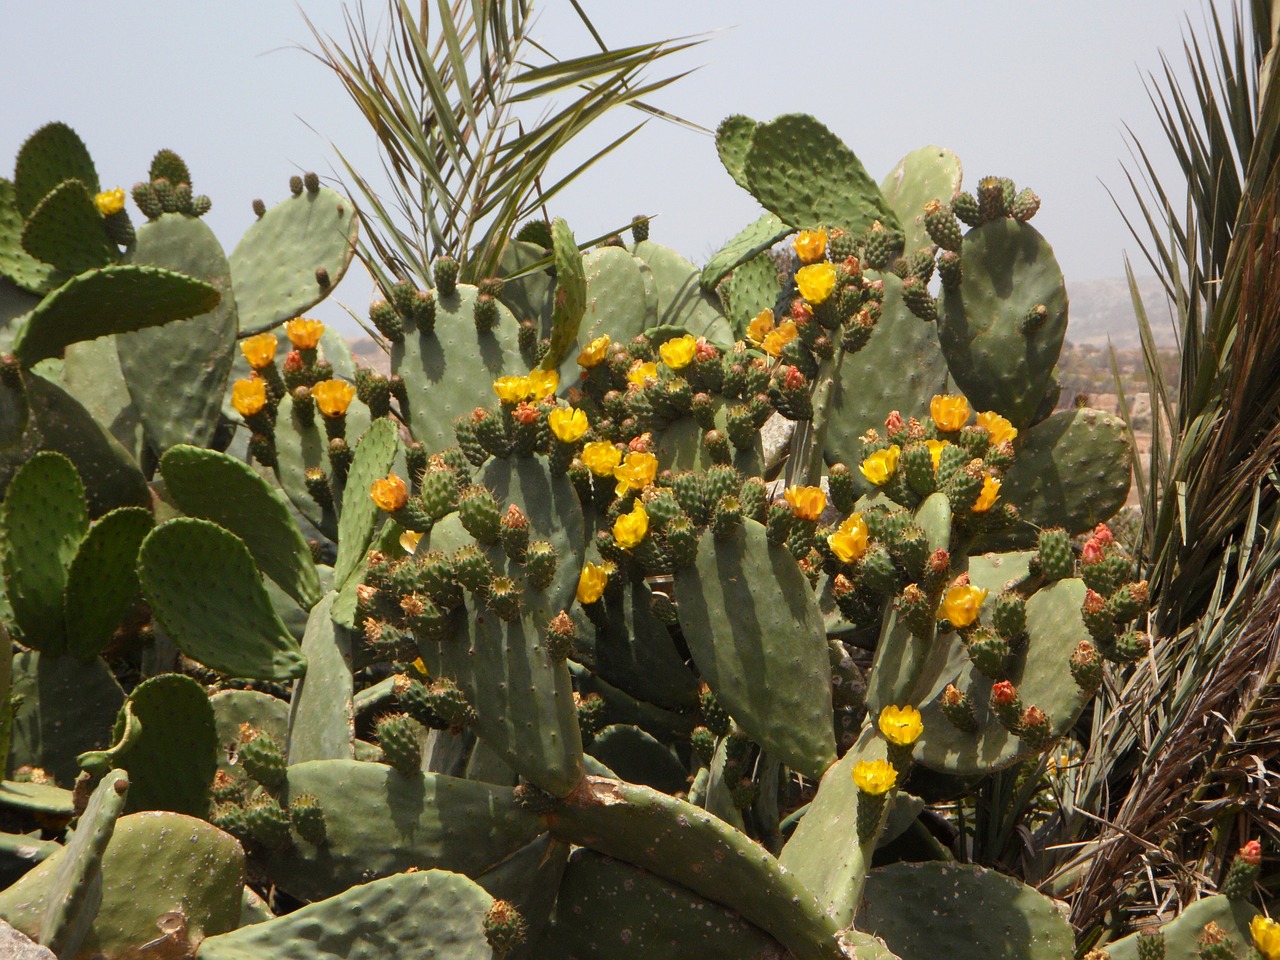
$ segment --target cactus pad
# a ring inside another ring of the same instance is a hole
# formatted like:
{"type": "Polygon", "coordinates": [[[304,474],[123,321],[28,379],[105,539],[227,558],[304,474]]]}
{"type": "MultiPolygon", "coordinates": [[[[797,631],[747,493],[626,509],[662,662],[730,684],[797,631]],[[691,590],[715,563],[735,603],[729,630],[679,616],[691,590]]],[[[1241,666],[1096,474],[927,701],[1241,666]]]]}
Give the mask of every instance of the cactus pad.
{"type": "Polygon", "coordinates": [[[104,229],[103,221],[85,184],[78,180],[68,180],[60,184],[42,199],[28,219],[22,234],[22,245],[29,254],[67,274],[76,274],[116,262],[120,255],[104,229]]]}
{"type": "Polygon", "coordinates": [[[926,146],[913,151],[902,158],[880,184],[881,193],[897,215],[905,236],[905,249],[911,251],[932,243],[920,218],[926,203],[937,198],[946,203],[960,187],[962,179],[962,167],[960,159],[948,149],[935,146],[926,146]]]}
{"type": "Polygon", "coordinates": [[[86,663],[98,656],[110,641],[122,618],[140,593],[136,569],[137,554],[142,542],[154,525],[151,512],[140,507],[122,507],[108,513],[95,522],[81,543],[67,573],[65,592],[65,621],[69,653],[86,663]]]}
{"type": "Polygon", "coordinates": [[[63,181],[75,179],[81,181],[92,194],[100,190],[97,172],[86,146],[73,129],[64,123],[54,122],[39,128],[22,144],[15,163],[14,189],[16,204],[23,217],[29,217],[40,201],[63,181]]]}

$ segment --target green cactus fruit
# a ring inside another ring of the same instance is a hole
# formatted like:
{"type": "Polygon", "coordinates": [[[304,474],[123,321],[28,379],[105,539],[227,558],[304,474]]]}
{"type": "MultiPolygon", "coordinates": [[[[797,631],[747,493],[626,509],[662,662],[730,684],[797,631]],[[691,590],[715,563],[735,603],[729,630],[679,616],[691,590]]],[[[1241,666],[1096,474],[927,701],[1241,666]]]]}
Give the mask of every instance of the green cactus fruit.
{"type": "Polygon", "coordinates": [[[427,686],[419,681],[402,674],[393,677],[393,690],[399,705],[407,715],[425,727],[438,730],[447,729],[450,725],[435,711],[427,686]]]}
{"type": "Polygon", "coordinates": [[[1075,561],[1068,532],[1061,528],[1052,528],[1040,532],[1037,557],[1041,574],[1049,581],[1069,579],[1074,575],[1075,561]]]}
{"type": "Polygon", "coordinates": [[[535,590],[545,590],[553,582],[557,567],[557,557],[554,546],[546,539],[530,542],[524,556],[525,572],[529,586],[535,590]]]}
{"type": "Polygon", "coordinates": [[[209,823],[221,830],[242,841],[248,841],[253,837],[250,832],[248,815],[245,808],[237,803],[223,803],[214,807],[209,816],[209,823]]]}
{"type": "Polygon", "coordinates": [[[525,942],[527,934],[527,926],[522,916],[513,904],[505,900],[495,899],[483,921],[484,934],[496,960],[500,960],[525,942]]]}
{"type": "Polygon", "coordinates": [[[1025,708],[1019,720],[1017,733],[1021,740],[1027,744],[1033,751],[1045,751],[1053,740],[1051,720],[1038,706],[1032,705],[1025,708]]]}
{"type": "Polygon", "coordinates": [[[253,840],[270,850],[283,850],[288,848],[292,842],[289,831],[291,821],[288,813],[272,795],[262,794],[253,799],[245,809],[246,829],[253,840]]]}
{"type": "Polygon", "coordinates": [[[1142,614],[1147,609],[1148,589],[1146,580],[1123,585],[1107,599],[1105,612],[1115,623],[1128,623],[1142,614]]]}
{"type": "Polygon", "coordinates": [[[937,260],[937,269],[943,288],[949,290],[958,288],[963,277],[962,268],[962,261],[959,253],[950,251],[944,251],[937,260]]]}
{"type": "Polygon", "coordinates": [[[984,218],[977,199],[969,192],[960,192],[955,195],[951,202],[951,208],[956,217],[971,227],[976,227],[982,223],[984,218]]]}
{"type": "Polygon", "coordinates": [[[926,282],[915,276],[909,276],[904,280],[902,288],[902,296],[903,302],[914,315],[926,322],[932,322],[936,320],[938,315],[937,300],[929,294],[926,282]]]}
{"type": "Polygon", "coordinates": [[[239,751],[239,761],[248,776],[269,789],[274,790],[280,787],[286,779],[286,760],[280,745],[268,734],[254,730],[247,730],[242,736],[242,742],[239,751]]]}
{"type": "Polygon", "coordinates": [[[946,251],[958,252],[961,248],[962,234],[953,211],[935,199],[926,204],[923,215],[923,221],[930,237],[936,245],[946,251]]]}
{"type": "Polygon", "coordinates": [[[697,553],[698,535],[693,523],[688,516],[679,516],[669,523],[665,532],[669,556],[674,569],[686,568],[693,563],[697,553]]]}
{"type": "Polygon", "coordinates": [[[1104,648],[1104,653],[1109,653],[1113,659],[1121,663],[1132,663],[1145,657],[1151,648],[1151,640],[1150,635],[1142,631],[1128,630],[1117,638],[1109,651],[1104,648]]]}
{"type": "Polygon", "coordinates": [[[548,622],[546,633],[546,648],[549,657],[556,663],[562,662],[568,658],[573,651],[578,639],[578,632],[573,620],[566,612],[562,610],[548,622]]]}
{"type": "Polygon", "coordinates": [[[1026,638],[1026,602],[1023,596],[1015,591],[1005,590],[996,597],[992,619],[992,623],[995,629],[1013,648],[1017,648],[1026,638]]]}
{"type": "Polygon", "coordinates": [[[135,203],[143,214],[150,220],[158,219],[165,211],[159,195],[151,182],[137,182],[132,188],[131,193],[135,203]]]}
{"type": "Polygon", "coordinates": [[[404,624],[417,638],[425,641],[446,642],[454,638],[454,626],[450,611],[441,607],[425,595],[414,594],[404,597],[399,603],[404,616],[404,624]]]}
{"type": "Polygon", "coordinates": [[[458,501],[458,510],[463,527],[479,544],[492,545],[498,541],[500,532],[501,516],[499,505],[489,490],[485,486],[473,485],[463,491],[458,501]]]}
{"type": "Polygon", "coordinates": [[[454,258],[447,256],[440,256],[432,264],[433,280],[438,296],[449,297],[453,295],[456,290],[459,272],[459,264],[454,258]]]}
{"type": "Polygon", "coordinates": [[[721,540],[729,539],[741,524],[743,520],[743,512],[740,500],[734,496],[724,496],[718,501],[714,510],[711,525],[713,533],[716,539],[721,540]]]}
{"type": "Polygon", "coordinates": [[[896,591],[897,579],[897,572],[891,555],[882,544],[873,543],[856,565],[854,580],[860,589],[881,597],[888,597],[896,591]]]}
{"type": "Polygon", "coordinates": [[[842,463],[834,463],[828,470],[828,489],[832,503],[839,513],[846,515],[854,511],[857,498],[857,488],[853,475],[847,466],[842,463]]]}
{"type": "Polygon", "coordinates": [[[768,513],[765,521],[766,535],[770,543],[781,545],[786,544],[790,538],[795,521],[795,514],[786,503],[775,503],[769,507],[768,513]]]}
{"type": "Polygon", "coordinates": [[[584,696],[574,692],[574,699],[580,731],[584,742],[589,742],[593,736],[606,725],[606,704],[603,698],[597,693],[589,693],[584,696]]]}
{"type": "Polygon", "coordinates": [[[510,503],[500,522],[499,536],[504,551],[508,557],[517,562],[522,562],[528,547],[531,535],[529,520],[523,511],[516,504],[510,503]]]}
{"type": "Polygon", "coordinates": [[[935,491],[935,472],[931,452],[924,442],[911,442],[902,448],[900,465],[909,487],[922,499],[935,491]]]}
{"type": "Polygon", "coordinates": [[[880,272],[886,270],[901,253],[903,248],[904,238],[900,232],[886,227],[880,221],[876,221],[869,228],[864,238],[864,265],[880,272]]]}
{"type": "Polygon", "coordinates": [[[1023,704],[1013,683],[1007,680],[1001,680],[992,685],[990,696],[990,710],[1002,727],[1014,735],[1021,734],[1021,723],[1024,710],[1023,704]]]}
{"type": "Polygon", "coordinates": [[[498,307],[498,301],[496,297],[485,293],[479,293],[474,301],[473,310],[473,317],[476,328],[479,333],[488,333],[496,327],[501,317],[498,307]]]}
{"type": "Polygon", "coordinates": [[[1117,550],[1113,550],[1103,555],[1101,559],[1094,560],[1088,553],[1082,558],[1081,569],[1081,577],[1087,586],[1105,597],[1110,597],[1128,580],[1133,570],[1133,561],[1117,550]]]}
{"type": "Polygon", "coordinates": [[[1024,222],[1029,220],[1039,211],[1041,200],[1031,189],[1026,188],[1016,194],[1012,202],[1008,204],[1008,213],[1016,220],[1024,222]]]}
{"type": "Polygon", "coordinates": [[[456,609],[462,602],[462,593],[457,581],[454,566],[450,559],[441,551],[433,550],[425,553],[417,558],[415,587],[430,597],[439,607],[450,610],[456,609]]]}
{"type": "Polygon", "coordinates": [[[385,762],[401,774],[408,776],[417,775],[421,767],[422,753],[419,738],[419,725],[406,713],[388,715],[379,719],[376,725],[378,742],[382,749],[385,762]]]}
{"type": "Polygon", "coordinates": [[[371,323],[389,342],[398,343],[404,340],[404,325],[400,315],[390,302],[379,300],[370,307],[369,316],[371,323]]]}
{"type": "Polygon", "coordinates": [[[948,684],[940,698],[942,712],[946,719],[964,733],[972,734],[977,732],[979,728],[973,704],[968,694],[962,692],[952,684],[948,684]]]}
{"type": "Polygon", "coordinates": [[[980,460],[972,460],[950,476],[943,486],[943,492],[950,503],[953,514],[960,516],[968,515],[979,499],[983,488],[985,474],[980,460]]]}
{"type": "Polygon", "coordinates": [[[978,627],[969,633],[966,639],[966,649],[975,669],[993,680],[1000,680],[1007,677],[1007,666],[1011,650],[1008,642],[1002,635],[984,627],[978,627]]]}
{"type": "Polygon", "coordinates": [[[649,217],[645,215],[638,215],[632,218],[631,229],[633,240],[636,244],[644,242],[649,239],[649,217]]]}
{"type": "Polygon", "coordinates": [[[1103,662],[1094,644],[1087,640],[1081,640],[1071,655],[1069,663],[1072,676],[1077,685],[1087,693],[1092,694],[1100,687],[1103,679],[1103,662]]]}
{"type": "Polygon", "coordinates": [[[324,812],[314,794],[304,793],[292,798],[289,809],[290,818],[294,829],[303,840],[315,846],[324,844],[326,837],[326,824],[324,812]]]}
{"type": "Polygon", "coordinates": [[[711,764],[716,748],[718,738],[707,726],[699,726],[694,728],[690,736],[690,741],[693,751],[705,766],[711,764]]]}
{"type": "Polygon", "coordinates": [[[453,729],[461,729],[475,722],[476,714],[463,692],[453,680],[446,678],[441,678],[432,682],[428,688],[428,694],[432,710],[453,729]]]}
{"type": "Polygon", "coordinates": [[[715,737],[722,737],[728,734],[730,727],[730,718],[721,706],[710,688],[703,684],[698,695],[699,705],[699,712],[705,727],[711,731],[715,737]]]}
{"type": "Polygon", "coordinates": [[[1260,875],[1261,863],[1261,845],[1259,840],[1251,840],[1241,847],[1234,858],[1220,887],[1220,892],[1231,901],[1248,902],[1260,875]]]}
{"type": "Polygon", "coordinates": [[[224,770],[219,769],[215,774],[211,792],[212,799],[217,804],[239,804],[244,800],[245,787],[244,782],[232,776],[224,770]]]}
{"type": "Polygon", "coordinates": [[[496,576],[491,580],[486,599],[489,606],[501,620],[509,622],[520,619],[523,596],[520,586],[513,578],[505,576],[496,576]]]}
{"type": "Polygon", "coordinates": [[[984,177],[979,182],[977,190],[977,199],[980,217],[983,222],[995,220],[1003,218],[1007,212],[1006,205],[1005,184],[1001,177],[984,177]]]}
{"type": "Polygon", "coordinates": [[[441,466],[429,467],[422,477],[418,496],[421,502],[423,512],[431,524],[438,522],[455,509],[458,503],[458,489],[457,478],[451,469],[441,466]]]}

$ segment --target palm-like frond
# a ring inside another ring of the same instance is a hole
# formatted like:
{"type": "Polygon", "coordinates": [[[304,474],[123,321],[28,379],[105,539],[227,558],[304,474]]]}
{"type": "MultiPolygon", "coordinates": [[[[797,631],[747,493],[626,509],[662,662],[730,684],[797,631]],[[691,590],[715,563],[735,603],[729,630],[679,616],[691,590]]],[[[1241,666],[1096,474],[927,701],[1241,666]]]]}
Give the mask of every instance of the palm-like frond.
{"type": "Polygon", "coordinates": [[[428,285],[433,257],[445,252],[461,259],[466,280],[495,274],[504,243],[517,224],[632,136],[638,125],[586,156],[567,173],[548,183],[547,174],[558,154],[606,112],[626,104],[652,116],[675,119],[643,101],[684,74],[648,79],[643,75],[657,61],[701,42],[686,38],[609,49],[579,6],[573,5],[601,50],[561,60],[532,40],[533,3],[521,0],[420,0],[416,12],[407,0],[386,0],[381,24],[373,26],[362,2],[346,12],[346,37],[340,40],[322,34],[311,24],[318,59],[331,69],[379,139],[385,189],[338,153],[365,214],[366,233],[362,255],[381,287],[403,279],[428,285]]]}

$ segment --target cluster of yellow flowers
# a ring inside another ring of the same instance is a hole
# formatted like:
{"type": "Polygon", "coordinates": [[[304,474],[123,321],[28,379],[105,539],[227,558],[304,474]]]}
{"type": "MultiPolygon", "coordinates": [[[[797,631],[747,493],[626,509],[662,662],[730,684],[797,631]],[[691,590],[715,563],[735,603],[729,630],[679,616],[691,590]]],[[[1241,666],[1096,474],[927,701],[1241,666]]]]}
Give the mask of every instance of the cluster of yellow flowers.
{"type": "MultiPolygon", "coordinates": [[[[911,747],[923,733],[923,724],[920,712],[912,706],[901,707],[890,705],[883,708],[878,719],[878,726],[882,734],[889,743],[897,747],[911,747]]],[[[897,784],[898,772],[892,764],[885,760],[878,760],[856,762],[852,772],[853,781],[860,791],[871,796],[882,796],[897,784]]]]}
{"type": "Polygon", "coordinates": [[[527,400],[540,401],[553,396],[559,385],[559,373],[554,370],[535,370],[524,376],[505,376],[494,381],[493,390],[502,403],[513,405],[527,400]]]}
{"type": "Polygon", "coordinates": [[[851,514],[841,523],[836,532],[827,536],[827,542],[834,555],[844,563],[853,563],[862,557],[868,548],[868,540],[869,534],[867,525],[861,514],[856,512],[851,514]]]}
{"type": "Polygon", "coordinates": [[[125,201],[125,194],[123,188],[116,188],[111,190],[100,192],[94,198],[95,205],[102,216],[109,216],[119,213],[124,209],[125,201]]]}
{"type": "Polygon", "coordinates": [[[599,601],[615,568],[614,563],[606,562],[599,564],[589,562],[585,564],[581,572],[576,593],[576,598],[580,604],[588,605],[599,601]]]}
{"type": "Polygon", "coordinates": [[[764,309],[748,324],[746,336],[749,341],[759,347],[771,357],[778,358],[785,346],[798,337],[799,333],[796,323],[788,319],[777,325],[772,310],[764,309]]]}
{"type": "Polygon", "coordinates": [[[619,497],[629,492],[642,490],[654,482],[658,471],[658,458],[651,453],[643,451],[631,451],[624,456],[618,447],[606,441],[592,441],[585,445],[580,455],[583,462],[597,477],[612,477],[618,481],[616,491],[619,497]]]}

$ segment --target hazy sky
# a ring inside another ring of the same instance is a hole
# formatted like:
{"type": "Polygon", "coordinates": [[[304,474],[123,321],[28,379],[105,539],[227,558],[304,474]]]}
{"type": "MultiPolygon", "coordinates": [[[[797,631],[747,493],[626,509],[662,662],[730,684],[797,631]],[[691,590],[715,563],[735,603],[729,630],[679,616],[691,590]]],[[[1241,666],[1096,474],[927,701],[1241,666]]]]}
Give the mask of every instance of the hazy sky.
{"type": "MultiPolygon", "coordinates": [[[[842,136],[878,180],[908,151],[932,142],[953,149],[964,162],[966,187],[987,173],[1010,176],[1044,198],[1036,224],[1054,245],[1068,280],[1121,275],[1123,248],[1135,249],[1102,184],[1124,195],[1125,124],[1161,158],[1164,144],[1142,81],[1165,50],[1180,68],[1186,17],[1199,28],[1206,6],[1198,0],[969,0],[795,1],[782,3],[759,0],[582,0],[607,42],[616,45],[714,31],[707,42],[670,65],[698,71],[653,98],[655,104],[711,128],[730,112],[766,119],[785,112],[811,112],[842,136]]],[[[301,9],[326,33],[342,32],[342,4],[334,0],[230,0],[181,3],[0,0],[7,36],[0,68],[0,174],[11,176],[13,154],[30,131],[55,118],[72,124],[90,147],[104,185],[128,186],[144,177],[150,157],[160,146],[176,149],[192,168],[195,190],[213,198],[209,222],[229,251],[252,219],[251,199],[280,200],[291,174],[312,168],[329,177],[339,169],[330,141],[369,173],[379,168],[373,137],[327,69],[304,51],[312,43],[301,9]]],[[[708,136],[652,120],[647,128],[560,198],[551,213],[565,217],[580,238],[594,236],[641,211],[659,214],[652,236],[700,263],[760,211],[723,171],[708,136]]],[[[565,0],[542,0],[536,37],[563,57],[589,52],[592,43],[565,0]]],[[[362,278],[340,287],[335,297],[359,309],[367,302],[368,281],[362,278]]],[[[600,143],[636,120],[628,110],[601,126],[600,143]]],[[[332,304],[317,313],[330,321],[343,314],[332,304]]],[[[568,148],[565,169],[584,154],[568,148]]]]}

